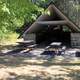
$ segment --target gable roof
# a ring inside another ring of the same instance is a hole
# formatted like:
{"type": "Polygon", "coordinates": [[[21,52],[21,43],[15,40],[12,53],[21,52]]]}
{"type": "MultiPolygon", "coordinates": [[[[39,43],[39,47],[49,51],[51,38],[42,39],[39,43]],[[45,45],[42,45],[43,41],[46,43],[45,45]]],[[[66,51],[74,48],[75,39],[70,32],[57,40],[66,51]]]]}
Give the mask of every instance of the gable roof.
{"type": "Polygon", "coordinates": [[[40,16],[39,17],[28,29],[24,32],[22,36],[23,36],[28,33],[32,33],[35,32],[35,31],[40,29],[42,27],[40,26],[47,25],[67,25],[68,28],[71,29],[72,32],[80,32],[80,28],[76,25],[68,18],[53,4],[50,4],[50,5],[47,9],[48,12],[49,10],[50,14],[43,14],[40,16]],[[59,20],[56,20],[56,16],[58,19],[59,20]]]}

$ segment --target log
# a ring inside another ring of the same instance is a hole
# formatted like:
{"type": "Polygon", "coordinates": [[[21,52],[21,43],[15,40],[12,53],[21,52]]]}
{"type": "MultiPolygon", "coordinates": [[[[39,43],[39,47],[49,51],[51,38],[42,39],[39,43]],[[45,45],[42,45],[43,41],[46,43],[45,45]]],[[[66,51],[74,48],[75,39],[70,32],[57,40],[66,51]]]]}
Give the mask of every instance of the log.
{"type": "Polygon", "coordinates": [[[45,25],[66,25],[68,22],[64,20],[60,20],[62,21],[39,21],[35,22],[38,24],[45,25]]]}

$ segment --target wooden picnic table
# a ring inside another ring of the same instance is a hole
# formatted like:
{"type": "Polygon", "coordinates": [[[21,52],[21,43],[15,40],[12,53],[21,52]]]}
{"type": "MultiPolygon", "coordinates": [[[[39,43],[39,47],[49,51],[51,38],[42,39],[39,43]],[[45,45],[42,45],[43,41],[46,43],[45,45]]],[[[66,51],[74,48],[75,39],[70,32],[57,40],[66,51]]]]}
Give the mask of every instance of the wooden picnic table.
{"type": "Polygon", "coordinates": [[[33,40],[28,40],[26,41],[16,42],[19,43],[19,46],[27,47],[28,46],[35,44],[33,40]]]}

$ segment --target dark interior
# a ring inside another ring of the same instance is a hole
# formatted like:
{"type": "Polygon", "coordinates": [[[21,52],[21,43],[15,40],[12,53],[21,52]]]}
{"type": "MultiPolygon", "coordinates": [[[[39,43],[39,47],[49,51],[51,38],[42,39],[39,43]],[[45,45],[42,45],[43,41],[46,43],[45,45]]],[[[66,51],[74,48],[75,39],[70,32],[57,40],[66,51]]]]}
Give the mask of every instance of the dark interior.
{"type": "MultiPolygon", "coordinates": [[[[37,33],[36,34],[36,43],[39,44],[49,45],[51,42],[62,42],[63,45],[70,46],[70,41],[71,43],[70,36],[70,32],[65,32],[60,29],[61,28],[54,30],[51,26],[48,28],[46,28],[41,31],[37,33]]],[[[56,27],[55,25],[54,29],[56,27]]]]}
{"type": "MultiPolygon", "coordinates": [[[[53,25],[47,24],[49,25],[44,24],[44,25],[39,24],[39,27],[37,24],[37,29],[35,30],[36,36],[36,43],[39,44],[44,45],[48,45],[53,42],[62,42],[62,44],[67,46],[71,46],[70,43],[71,45],[70,32],[68,31],[69,32],[65,32],[63,29],[64,25],[53,25]]],[[[57,14],[53,9],[54,8],[51,8],[50,13],[50,15],[46,15],[41,18],[40,17],[40,21],[63,21],[64,20],[59,14],[58,16],[58,12],[57,14]]],[[[66,25],[65,24],[65,26],[66,26],[66,25]]]]}
{"type": "MultiPolygon", "coordinates": [[[[70,36],[70,32],[69,31],[67,32],[63,31],[63,26],[65,25],[42,25],[42,29],[36,33],[36,43],[39,44],[49,45],[51,42],[62,42],[62,44],[68,46],[72,46],[70,45],[71,43],[70,36]]],[[[52,11],[51,14],[46,20],[47,21],[58,21],[63,20],[55,11],[51,10],[52,11]],[[54,13],[54,14],[53,15],[53,13],[54,13]]],[[[45,20],[44,20],[44,21],[45,21],[45,20]]]]}

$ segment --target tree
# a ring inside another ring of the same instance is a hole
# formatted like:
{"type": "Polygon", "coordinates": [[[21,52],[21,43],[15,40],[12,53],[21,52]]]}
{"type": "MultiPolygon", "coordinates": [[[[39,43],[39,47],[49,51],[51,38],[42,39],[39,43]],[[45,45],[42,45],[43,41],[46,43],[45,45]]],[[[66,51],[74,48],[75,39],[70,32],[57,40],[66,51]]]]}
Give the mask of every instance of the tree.
{"type": "Polygon", "coordinates": [[[36,19],[37,15],[40,14],[43,9],[30,2],[30,0],[22,0],[24,1],[20,0],[0,0],[0,38],[2,39],[3,36],[4,38],[7,33],[12,33],[10,32],[14,33],[16,30],[17,29],[21,27],[24,23],[25,22],[30,22],[36,19]]]}

